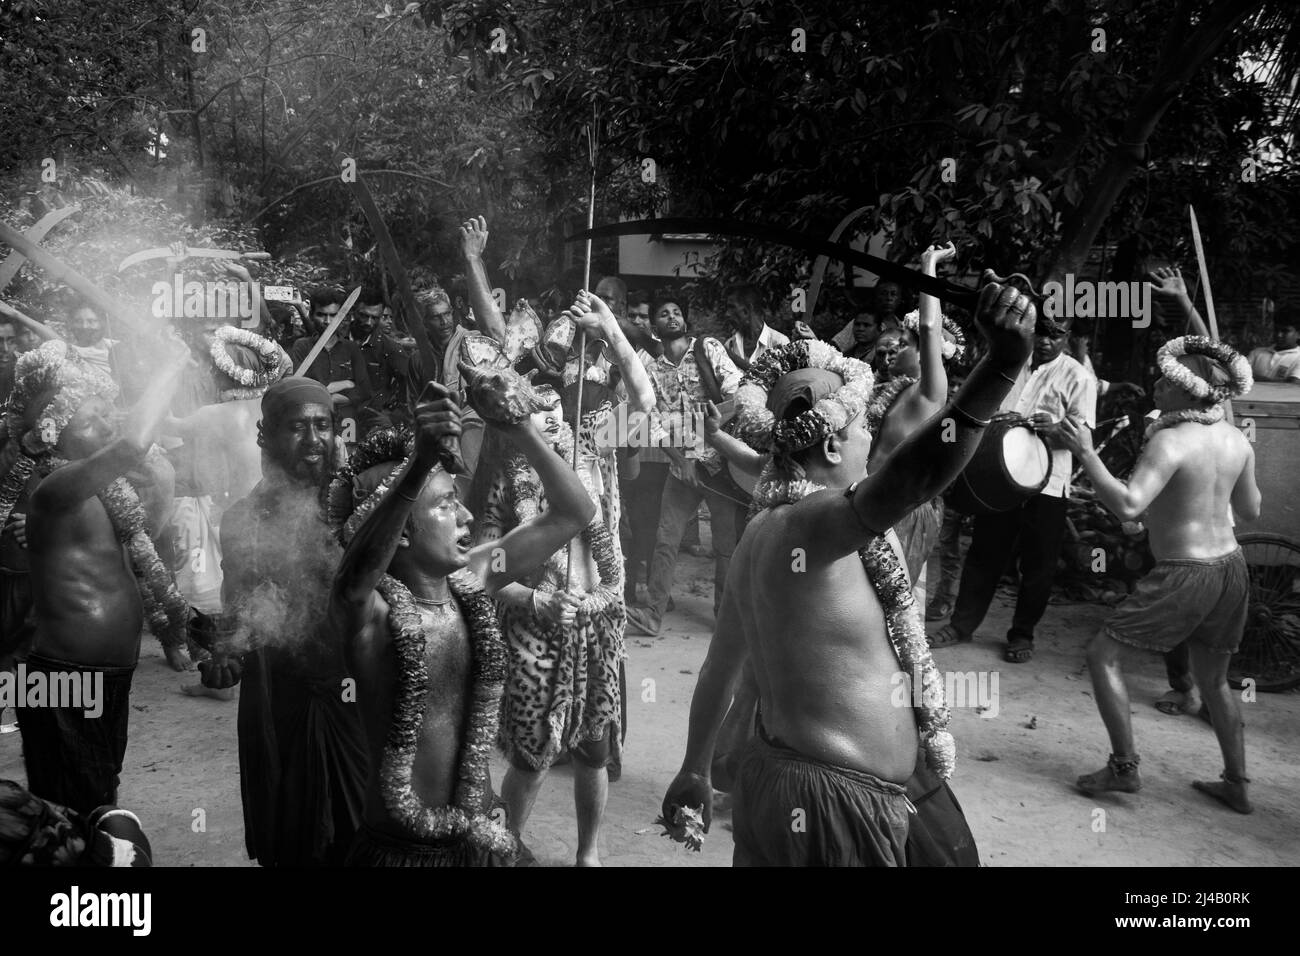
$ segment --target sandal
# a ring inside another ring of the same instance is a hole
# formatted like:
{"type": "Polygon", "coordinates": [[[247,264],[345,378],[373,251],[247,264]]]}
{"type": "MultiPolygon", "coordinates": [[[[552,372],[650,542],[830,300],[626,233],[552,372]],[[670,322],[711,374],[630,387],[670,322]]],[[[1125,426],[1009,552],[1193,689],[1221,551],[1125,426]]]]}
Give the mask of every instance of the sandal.
{"type": "Polygon", "coordinates": [[[939,648],[952,646],[962,643],[967,643],[971,641],[971,635],[963,635],[951,624],[946,624],[933,635],[927,637],[930,648],[939,648]]]}
{"type": "Polygon", "coordinates": [[[1155,708],[1165,715],[1179,716],[1188,714],[1201,707],[1199,695],[1193,695],[1170,689],[1154,703],[1155,708]],[[1199,705],[1194,708],[1193,704],[1199,705]]]}
{"type": "Polygon", "coordinates": [[[1004,653],[1004,660],[1010,663],[1026,663],[1033,659],[1033,641],[1023,638],[1011,639],[1004,653]]]}

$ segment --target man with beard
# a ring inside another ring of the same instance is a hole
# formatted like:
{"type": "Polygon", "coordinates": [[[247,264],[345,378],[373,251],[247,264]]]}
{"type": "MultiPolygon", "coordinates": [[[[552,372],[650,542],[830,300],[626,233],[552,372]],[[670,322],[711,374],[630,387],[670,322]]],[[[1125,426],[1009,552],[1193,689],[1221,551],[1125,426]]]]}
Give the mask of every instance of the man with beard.
{"type": "Polygon", "coordinates": [[[432,386],[433,399],[417,408],[417,431],[413,451],[405,435],[378,432],[358,450],[357,467],[331,490],[331,514],[350,541],[331,590],[331,629],[345,642],[360,685],[360,700],[371,743],[372,758],[362,827],[348,862],[364,866],[498,866],[512,863],[518,843],[503,821],[490,816],[491,790],[487,761],[495,736],[506,663],[505,649],[489,595],[540,565],[584,527],[596,509],[566,461],[552,452],[527,416],[518,425],[499,425],[541,479],[549,507],[503,536],[470,548],[470,514],[457,498],[452,476],[438,465],[441,442],[460,435],[461,412],[444,387],[432,386]]]}
{"type": "Polygon", "coordinates": [[[339,639],[326,631],[326,614],[330,585],[341,553],[322,515],[322,498],[338,458],[331,396],[324,385],[305,377],[289,377],[274,383],[262,397],[257,441],[262,449],[263,477],[251,494],[228,510],[222,521],[222,613],[213,659],[200,665],[205,686],[224,689],[242,681],[238,723],[242,796],[248,854],[263,866],[341,865],[360,822],[368,750],[352,681],[339,639]]]}
{"type": "Polygon", "coordinates": [[[361,410],[357,436],[363,439],[371,430],[403,421],[410,422],[410,359],[397,342],[379,328],[385,307],[381,290],[373,286],[363,287],[350,321],[350,335],[362,354],[373,393],[361,410]]]}
{"type": "Polygon", "coordinates": [[[115,339],[110,339],[105,336],[105,323],[95,308],[87,303],[77,301],[68,312],[68,330],[72,337],[74,350],[91,366],[110,376],[114,375],[113,349],[119,342],[115,339]]]}
{"type": "Polygon", "coordinates": [[[48,342],[22,358],[6,418],[7,433],[18,440],[22,453],[5,479],[4,508],[12,507],[11,489],[21,488],[24,476],[47,473],[30,495],[26,532],[36,627],[26,668],[52,680],[70,673],[96,684],[101,713],[70,706],[27,707],[18,712],[30,790],[84,814],[114,802],[127,742],[130,689],[146,620],[175,665],[189,664],[184,649],[189,610],[161,563],[150,539],[159,526],[158,501],[170,505],[171,469],[161,457],[151,455],[153,436],[183,370],[179,346],[155,360],[156,376],[119,428],[113,382],[63,342],[48,342]],[[125,476],[144,471],[159,496],[146,502],[125,476]]]}
{"type": "Polygon", "coordinates": [[[747,657],[759,691],[756,733],[740,763],[734,795],[734,866],[899,866],[908,863],[913,809],[903,785],[917,768],[918,751],[942,778],[951,775],[955,758],[941,678],[928,651],[898,552],[885,532],[910,510],[938,493],[969,459],[991,417],[1028,355],[1035,311],[1029,299],[989,280],[980,294],[976,319],[990,343],[989,354],[941,416],[933,417],[870,476],[864,471],[873,437],[865,425],[873,378],[869,368],[820,342],[801,342],[765,353],[738,392],[737,430],[753,448],[770,449],[775,458],[754,493],[759,508],[737,550],[709,651],[694,690],[685,759],[662,804],[665,820],[679,823],[681,808],[700,807],[706,828],[712,815],[711,759],[720,726],[747,657]],[[899,672],[917,681],[909,708],[897,693],[899,672]]]}
{"type": "MultiPolygon", "coordinates": [[[[661,498],[661,511],[649,576],[649,605],[628,608],[628,633],[657,636],[670,599],[678,549],[687,525],[703,500],[708,501],[715,558],[714,610],[720,606],[729,563],[737,538],[737,503],[703,484],[704,471],[714,474],[724,466],[711,446],[699,451],[689,443],[686,447],[665,447],[671,465],[661,498]]],[[[666,298],[655,303],[651,310],[655,331],[665,345],[663,357],[642,359],[655,387],[659,415],[667,423],[669,441],[681,441],[688,437],[697,417],[693,411],[711,400],[713,389],[703,380],[710,377],[723,398],[734,396],[742,376],[717,339],[688,337],[686,318],[678,302],[666,298]]]]}

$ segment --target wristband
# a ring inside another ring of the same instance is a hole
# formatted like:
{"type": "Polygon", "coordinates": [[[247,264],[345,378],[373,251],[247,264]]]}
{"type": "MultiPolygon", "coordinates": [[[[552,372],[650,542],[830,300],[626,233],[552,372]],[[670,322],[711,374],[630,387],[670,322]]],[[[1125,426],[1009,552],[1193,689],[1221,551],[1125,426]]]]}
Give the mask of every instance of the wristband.
{"type": "Polygon", "coordinates": [[[530,600],[534,616],[540,619],[542,615],[537,602],[537,589],[533,588],[531,591],[530,600]]]}
{"type": "Polygon", "coordinates": [[[855,495],[860,482],[854,482],[844,491],[844,497],[849,500],[852,509],[859,523],[865,530],[871,534],[873,539],[881,536],[881,533],[868,525],[861,517],[857,508],[855,495]]]}

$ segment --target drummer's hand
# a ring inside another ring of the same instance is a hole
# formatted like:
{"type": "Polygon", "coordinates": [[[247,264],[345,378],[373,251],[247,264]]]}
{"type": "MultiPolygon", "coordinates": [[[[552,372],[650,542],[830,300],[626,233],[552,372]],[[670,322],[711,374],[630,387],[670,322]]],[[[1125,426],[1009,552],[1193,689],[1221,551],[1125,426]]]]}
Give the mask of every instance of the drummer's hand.
{"type": "Polygon", "coordinates": [[[1077,423],[1072,419],[1066,416],[1053,430],[1052,437],[1063,447],[1069,451],[1077,458],[1093,451],[1092,431],[1086,424],[1077,423]]]}
{"type": "Polygon", "coordinates": [[[996,275],[990,270],[985,270],[981,289],[975,312],[975,322],[989,345],[989,359],[996,367],[1006,370],[1019,370],[1029,358],[1033,344],[1033,336],[1036,319],[1036,309],[1031,299],[1009,284],[1005,285],[995,281],[996,275]]]}

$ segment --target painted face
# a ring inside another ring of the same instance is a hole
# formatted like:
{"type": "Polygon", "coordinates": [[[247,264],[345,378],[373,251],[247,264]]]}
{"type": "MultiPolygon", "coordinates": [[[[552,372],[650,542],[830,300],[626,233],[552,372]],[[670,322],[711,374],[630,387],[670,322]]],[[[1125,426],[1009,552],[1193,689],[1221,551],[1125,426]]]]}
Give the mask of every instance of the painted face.
{"type": "Polygon", "coordinates": [[[902,333],[899,339],[899,346],[893,350],[888,367],[890,375],[895,378],[904,376],[918,378],[921,372],[919,350],[916,343],[908,333],[902,333]]]}
{"type": "Polygon", "coordinates": [[[530,416],[533,425],[549,444],[554,442],[559,436],[560,430],[561,410],[557,407],[533,412],[530,416]]]}
{"type": "Polygon", "coordinates": [[[423,307],[423,323],[426,334],[432,343],[440,347],[445,347],[455,332],[456,324],[450,304],[445,301],[439,301],[423,307]]]}
{"type": "Polygon", "coordinates": [[[875,348],[875,360],[881,369],[890,370],[896,356],[907,344],[902,333],[896,330],[887,330],[879,335],[875,348]]]}
{"type": "Polygon", "coordinates": [[[1275,328],[1275,348],[1281,350],[1293,348],[1300,344],[1300,332],[1294,324],[1278,324],[1275,328]]]}
{"type": "Polygon", "coordinates": [[[330,407],[319,403],[309,403],[289,408],[273,421],[263,420],[261,443],[272,460],[293,478],[305,484],[320,485],[329,474],[332,454],[334,433],[333,415],[330,407]]]}
{"type": "Polygon", "coordinates": [[[97,313],[89,307],[83,307],[74,312],[70,318],[69,329],[77,345],[83,347],[93,346],[103,338],[103,323],[97,313]]]}
{"type": "Polygon", "coordinates": [[[117,437],[118,411],[105,399],[96,395],[81,405],[60,434],[56,449],[60,455],[71,460],[84,459],[103,449],[117,437]]]}
{"type": "Polygon", "coordinates": [[[408,538],[411,560],[420,566],[429,568],[436,575],[443,576],[467,565],[471,544],[470,531],[473,519],[470,513],[458,500],[452,476],[439,469],[427,479],[412,510],[408,525],[408,538]]]}
{"type": "Polygon", "coordinates": [[[670,339],[679,338],[685,334],[686,326],[685,318],[679,305],[671,300],[660,305],[653,318],[653,326],[656,333],[662,338],[670,339]]]}

